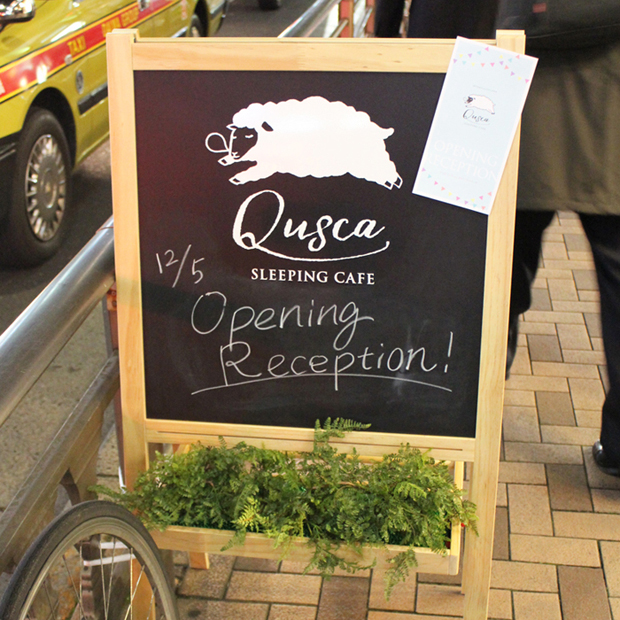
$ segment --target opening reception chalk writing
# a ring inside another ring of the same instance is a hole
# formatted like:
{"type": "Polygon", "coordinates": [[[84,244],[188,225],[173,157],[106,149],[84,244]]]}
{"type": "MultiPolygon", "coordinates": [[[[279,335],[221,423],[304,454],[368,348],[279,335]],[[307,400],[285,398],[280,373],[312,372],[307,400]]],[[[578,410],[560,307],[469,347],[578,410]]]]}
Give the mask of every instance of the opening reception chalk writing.
{"type": "Polygon", "coordinates": [[[486,216],[410,193],[442,85],[441,74],[304,74],[303,80],[289,73],[176,72],[174,89],[158,71],[135,72],[142,313],[147,418],[311,428],[317,418],[344,417],[370,423],[376,432],[475,437],[486,246],[486,216]],[[204,104],[185,115],[186,97],[204,104]]]}

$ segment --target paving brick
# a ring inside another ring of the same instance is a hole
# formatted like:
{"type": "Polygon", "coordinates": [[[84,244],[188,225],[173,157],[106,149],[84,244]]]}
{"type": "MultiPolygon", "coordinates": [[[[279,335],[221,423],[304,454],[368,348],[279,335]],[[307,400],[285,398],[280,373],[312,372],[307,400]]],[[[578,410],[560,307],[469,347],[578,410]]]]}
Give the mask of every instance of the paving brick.
{"type": "Polygon", "coordinates": [[[530,334],[527,336],[530,360],[535,361],[560,362],[563,360],[557,335],[548,335],[530,334]]]}
{"type": "Polygon", "coordinates": [[[598,351],[604,351],[604,345],[603,341],[601,337],[591,337],[592,346],[593,350],[598,351]]]}
{"type": "MultiPolygon", "coordinates": [[[[417,573],[417,583],[439,584],[443,585],[460,586],[462,579],[462,574],[460,573],[456,575],[446,575],[434,573],[417,573]]],[[[462,567],[462,561],[463,555],[461,555],[461,569],[462,567]]]]}
{"type": "Polygon", "coordinates": [[[549,464],[546,466],[549,491],[550,506],[554,510],[592,511],[592,503],[584,467],[581,465],[559,465],[549,464]]]}
{"type": "Polygon", "coordinates": [[[592,450],[590,446],[582,447],[588,482],[591,488],[608,489],[620,489],[620,478],[607,475],[600,471],[594,462],[592,455],[592,450]]]}
{"type": "Polygon", "coordinates": [[[595,512],[610,513],[616,513],[620,514],[620,490],[602,489],[592,489],[591,492],[595,512]]]}
{"type": "Polygon", "coordinates": [[[499,481],[506,483],[537,484],[546,484],[546,478],[545,465],[538,463],[525,463],[507,462],[500,462],[499,473],[499,481]]]}
{"type": "Polygon", "coordinates": [[[398,583],[392,591],[389,601],[386,601],[384,593],[385,589],[385,571],[373,570],[370,588],[370,595],[368,605],[369,609],[400,611],[414,612],[416,592],[416,574],[412,573],[406,581],[398,583]]]}
{"type": "Polygon", "coordinates": [[[173,551],[173,561],[175,565],[179,565],[188,566],[189,564],[189,555],[187,552],[179,551],[173,551]]]}
{"type": "Polygon", "coordinates": [[[598,290],[598,285],[596,276],[596,272],[592,269],[586,269],[584,270],[574,270],[572,274],[578,290],[598,290]]]}
{"type": "Polygon", "coordinates": [[[606,362],[604,351],[576,350],[569,350],[564,347],[562,352],[565,362],[569,363],[598,365],[603,364],[606,362]]]}
{"type": "Polygon", "coordinates": [[[599,379],[599,374],[597,366],[591,365],[537,361],[532,363],[532,371],[534,375],[550,377],[557,377],[595,379],[599,379]]]}
{"type": "Polygon", "coordinates": [[[551,278],[547,280],[550,299],[554,301],[575,301],[579,300],[577,290],[574,281],[571,279],[557,279],[551,278]]]}
{"type": "Polygon", "coordinates": [[[598,291],[590,291],[582,290],[578,291],[579,299],[585,301],[597,301],[600,305],[600,295],[598,291]]]}
{"type": "Polygon", "coordinates": [[[550,279],[573,279],[573,275],[571,271],[563,269],[552,269],[541,266],[537,272],[537,277],[541,278],[550,279]]]}
{"type": "Polygon", "coordinates": [[[601,326],[600,315],[595,311],[584,313],[584,317],[590,338],[602,338],[602,330],[601,326]]]}
{"type": "Polygon", "coordinates": [[[603,404],[605,396],[601,381],[596,379],[591,379],[569,378],[570,391],[574,409],[600,409],[603,404]]]}
{"type": "Polygon", "coordinates": [[[552,304],[553,311],[560,312],[594,313],[599,312],[599,303],[590,301],[553,301],[552,304]]]}
{"type": "Polygon", "coordinates": [[[599,372],[605,393],[608,394],[610,389],[608,374],[606,365],[601,365],[603,366],[599,366],[599,372]]]}
{"type": "MultiPolygon", "coordinates": [[[[280,563],[280,572],[283,573],[306,574],[313,575],[319,575],[320,571],[317,569],[312,569],[306,573],[304,572],[307,566],[307,562],[297,562],[285,560],[280,563]]],[[[371,573],[370,569],[357,571],[354,573],[350,573],[337,567],[334,571],[334,576],[345,577],[353,576],[370,578],[371,573]]]]}
{"type": "Polygon", "coordinates": [[[562,604],[563,620],[611,620],[610,610],[608,602],[603,571],[597,568],[559,566],[558,574],[562,604]]]}
{"type": "Polygon", "coordinates": [[[181,619],[202,620],[229,620],[233,619],[240,620],[266,620],[269,609],[269,604],[242,603],[218,601],[210,601],[192,598],[193,599],[178,599],[179,615],[181,619]]]}
{"type": "Polygon", "coordinates": [[[552,535],[553,531],[547,486],[508,484],[510,533],[544,535],[552,535]]]}
{"type": "Polygon", "coordinates": [[[507,389],[504,394],[504,406],[535,406],[535,392],[531,390],[530,391],[518,390],[511,390],[507,389]]]}
{"type": "Polygon", "coordinates": [[[592,267],[592,262],[588,260],[584,261],[562,260],[558,260],[552,259],[544,261],[545,268],[553,270],[557,269],[562,270],[569,270],[573,271],[580,270],[586,270],[592,267]]]}
{"type": "Polygon", "coordinates": [[[609,595],[613,597],[620,597],[620,543],[616,542],[608,542],[604,541],[600,543],[604,571],[609,595]]]}
{"type": "Polygon", "coordinates": [[[531,293],[531,304],[530,308],[533,310],[552,311],[551,301],[548,290],[545,288],[532,288],[531,293]]]}
{"type": "Polygon", "coordinates": [[[215,554],[209,554],[210,567],[208,570],[194,569],[188,569],[179,590],[179,594],[183,596],[200,596],[210,598],[223,598],[232,570],[235,560],[234,556],[226,556],[215,554]]]}
{"type": "Polygon", "coordinates": [[[276,604],[272,605],[269,613],[268,620],[315,620],[317,612],[316,606],[305,606],[283,605],[276,604]]]}
{"type": "Polygon", "coordinates": [[[584,324],[584,317],[582,313],[578,312],[539,311],[528,311],[524,316],[526,322],[561,324],[584,324]]]}
{"type": "Polygon", "coordinates": [[[590,513],[562,511],[553,511],[553,518],[556,535],[574,538],[591,538],[595,537],[600,540],[620,541],[620,515],[613,514],[590,513]]]}
{"type": "Polygon", "coordinates": [[[544,425],[540,428],[543,442],[553,444],[566,444],[573,445],[592,446],[599,436],[599,430],[594,428],[582,427],[554,426],[544,425]]]}
{"type": "Polygon", "coordinates": [[[226,600],[265,602],[314,605],[318,604],[321,585],[321,578],[318,576],[286,574],[259,573],[234,571],[226,595],[226,600]]]}
{"type": "MultiPolygon", "coordinates": [[[[296,562],[288,560],[283,560],[280,565],[280,573],[286,573],[303,574],[308,562],[296,562]]],[[[312,575],[317,575],[321,573],[318,569],[314,569],[306,573],[312,575]]]]}
{"type": "Polygon", "coordinates": [[[569,393],[547,392],[540,391],[536,393],[536,400],[540,424],[547,424],[573,426],[575,425],[575,418],[573,412],[573,407],[571,398],[569,393]]]}
{"type": "Polygon", "coordinates": [[[540,435],[538,421],[538,416],[535,408],[531,407],[510,407],[504,407],[503,426],[504,441],[540,442],[540,435]]]}
{"type": "Polygon", "coordinates": [[[546,238],[542,248],[542,257],[545,259],[559,259],[568,260],[568,257],[565,245],[563,239],[559,242],[552,242],[547,238],[546,238]]]}
{"type": "Polygon", "coordinates": [[[512,595],[510,591],[491,588],[489,594],[489,607],[488,618],[495,620],[512,620],[513,616],[512,611],[512,595]]]}
{"type": "Polygon", "coordinates": [[[103,442],[98,454],[97,471],[98,475],[103,476],[118,477],[119,458],[117,446],[117,438],[114,425],[103,442]]]}
{"type": "Polygon", "coordinates": [[[542,335],[550,335],[554,336],[557,334],[556,329],[556,324],[548,322],[520,321],[519,327],[520,335],[527,335],[531,334],[542,335]]]}
{"type": "Polygon", "coordinates": [[[459,620],[453,616],[441,616],[433,615],[431,616],[423,614],[393,612],[381,611],[370,611],[367,616],[368,620],[459,620]]]}
{"type": "Polygon", "coordinates": [[[498,483],[496,501],[496,506],[501,507],[507,507],[507,485],[504,483],[498,483]]]}
{"type": "Polygon", "coordinates": [[[612,612],[612,614],[613,620],[620,620],[620,598],[610,598],[609,600],[612,612]]]}
{"type": "Polygon", "coordinates": [[[509,539],[508,516],[507,508],[497,507],[496,511],[494,537],[493,560],[507,560],[510,558],[509,539]]]}
{"type": "Polygon", "coordinates": [[[595,567],[599,567],[600,563],[597,542],[594,540],[563,538],[558,537],[534,536],[518,534],[510,534],[511,559],[517,561],[595,567]]]}
{"type": "Polygon", "coordinates": [[[492,565],[491,582],[491,587],[500,589],[529,591],[548,592],[558,593],[558,588],[556,570],[555,566],[544,564],[538,564],[522,562],[508,561],[500,561],[494,560],[492,565]]]}
{"type": "Polygon", "coordinates": [[[569,390],[566,378],[560,377],[545,377],[518,375],[513,375],[506,383],[506,390],[522,390],[560,392],[568,392],[569,390]]]}
{"type": "Polygon", "coordinates": [[[590,246],[588,241],[584,234],[564,234],[564,242],[566,247],[568,251],[590,251],[590,246]]]}
{"type": "Polygon", "coordinates": [[[600,432],[601,422],[601,411],[597,410],[575,410],[575,417],[577,421],[577,425],[581,427],[586,427],[598,429],[600,432]]]}
{"type": "Polygon", "coordinates": [[[280,562],[276,560],[258,558],[242,557],[237,557],[234,566],[234,570],[261,572],[277,572],[279,567],[280,562]]]}
{"type": "Polygon", "coordinates": [[[531,375],[532,373],[528,347],[527,346],[518,346],[516,352],[512,365],[510,370],[511,374],[520,374],[531,375]]]}
{"type": "Polygon", "coordinates": [[[556,444],[521,443],[515,442],[505,442],[505,453],[507,461],[539,463],[553,463],[576,464],[582,463],[582,454],[579,446],[572,446],[556,444]]]}
{"type": "Polygon", "coordinates": [[[464,597],[459,588],[447,586],[428,584],[419,584],[418,588],[416,608],[416,612],[430,614],[461,615],[463,614],[464,597]]]}
{"type": "Polygon", "coordinates": [[[513,594],[515,615],[513,620],[562,620],[559,598],[557,594],[545,593],[516,592],[513,594]]]}
{"type": "Polygon", "coordinates": [[[369,591],[369,580],[362,578],[354,578],[334,577],[328,580],[324,580],[318,609],[317,620],[358,620],[366,615],[369,591]]]}

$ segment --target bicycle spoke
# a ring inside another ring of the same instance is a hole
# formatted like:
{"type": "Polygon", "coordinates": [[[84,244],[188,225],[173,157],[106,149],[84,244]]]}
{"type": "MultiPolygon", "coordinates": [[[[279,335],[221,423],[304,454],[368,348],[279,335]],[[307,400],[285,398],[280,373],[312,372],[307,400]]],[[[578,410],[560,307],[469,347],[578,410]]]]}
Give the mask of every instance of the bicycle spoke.
{"type": "MultiPolygon", "coordinates": [[[[110,569],[109,581],[108,586],[108,594],[111,599],[112,587],[112,578],[114,571],[115,562],[116,556],[116,547],[117,541],[116,537],[113,537],[112,557],[112,561],[110,569]]],[[[107,615],[105,619],[107,620],[107,615]]]]}
{"type": "MultiPolygon", "coordinates": [[[[144,573],[144,566],[141,566],[140,574],[139,575],[134,589],[132,593],[127,611],[124,620],[128,620],[129,614],[132,610],[133,604],[134,599],[136,594],[141,580],[144,573]]],[[[129,572],[131,572],[131,576],[133,579],[133,569],[129,572]]]]}
{"type": "MultiPolygon", "coordinates": [[[[104,567],[103,560],[103,546],[100,538],[99,550],[99,554],[101,565],[100,572],[101,570],[101,583],[103,600],[104,612],[104,619],[107,620],[108,618],[108,601],[106,596],[105,577],[104,567]]],[[[113,573],[111,569],[110,574],[113,573]]]]}
{"type": "Polygon", "coordinates": [[[150,620],[151,614],[155,606],[154,607],[155,594],[155,590],[153,587],[151,590],[151,599],[149,603],[149,611],[146,620],[150,620]]]}
{"type": "Polygon", "coordinates": [[[47,618],[56,618],[57,616],[55,612],[55,606],[52,599],[50,592],[50,586],[49,579],[46,579],[44,588],[46,597],[48,601],[49,606],[50,614],[47,618]]]}
{"type": "MultiPolygon", "coordinates": [[[[66,560],[66,556],[63,554],[62,558],[66,572],[72,587],[74,593],[76,597],[77,605],[79,606],[82,617],[85,617],[85,613],[82,605],[81,590],[81,578],[80,581],[80,590],[79,594],[74,582],[66,560]]],[[[81,551],[82,545],[80,545],[80,568],[82,565],[82,555],[81,551]]]]}

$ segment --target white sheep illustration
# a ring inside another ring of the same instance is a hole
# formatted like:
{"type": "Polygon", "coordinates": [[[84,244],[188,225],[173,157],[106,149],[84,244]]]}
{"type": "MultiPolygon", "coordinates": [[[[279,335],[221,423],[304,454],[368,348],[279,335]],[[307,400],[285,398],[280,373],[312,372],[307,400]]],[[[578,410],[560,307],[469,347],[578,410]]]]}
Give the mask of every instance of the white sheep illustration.
{"type": "Polygon", "coordinates": [[[465,96],[464,101],[467,108],[475,108],[495,114],[495,110],[493,101],[487,97],[483,95],[470,95],[466,97],[465,96]]]}
{"type": "Polygon", "coordinates": [[[267,178],[276,173],[287,173],[300,177],[312,176],[318,178],[341,176],[348,173],[355,177],[377,183],[390,189],[401,187],[402,181],[386,149],[384,142],[395,130],[381,128],[370,119],[369,115],[339,101],[329,101],[319,96],[311,96],[301,101],[293,99],[279,102],[254,103],[234,114],[231,124],[226,127],[232,131],[228,141],[219,133],[208,134],[205,143],[210,152],[227,154],[218,160],[224,167],[237,162],[256,162],[253,166],[232,176],[229,180],[234,184],[242,184],[267,178]],[[217,137],[223,144],[223,148],[215,148],[214,141],[217,137]]]}

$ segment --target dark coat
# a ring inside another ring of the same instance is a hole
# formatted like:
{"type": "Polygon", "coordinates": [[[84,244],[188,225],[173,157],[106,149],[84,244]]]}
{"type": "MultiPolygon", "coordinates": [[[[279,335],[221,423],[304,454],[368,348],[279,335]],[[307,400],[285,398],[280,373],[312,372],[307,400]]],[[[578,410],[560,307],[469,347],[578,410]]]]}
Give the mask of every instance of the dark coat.
{"type": "MultiPolygon", "coordinates": [[[[412,0],[410,4],[407,36],[413,38],[453,38],[460,36],[477,39],[490,39],[495,37],[494,26],[497,8],[497,0],[412,0]]],[[[375,36],[380,37],[397,37],[403,17],[404,0],[377,0],[375,23],[375,36]]]]}
{"type": "Polygon", "coordinates": [[[583,213],[620,214],[620,42],[611,45],[573,50],[531,52],[540,58],[522,118],[518,195],[518,208],[532,210],[572,210],[583,213]]]}

